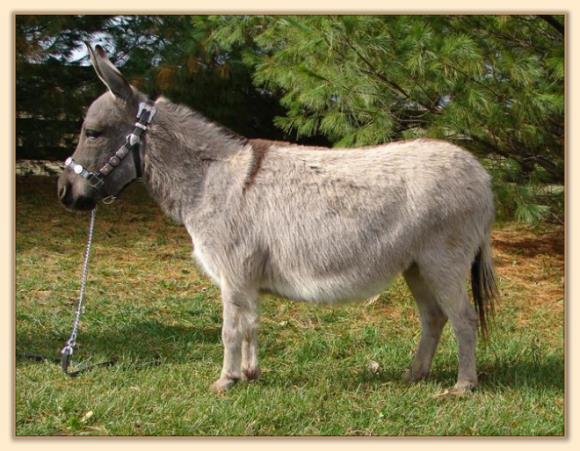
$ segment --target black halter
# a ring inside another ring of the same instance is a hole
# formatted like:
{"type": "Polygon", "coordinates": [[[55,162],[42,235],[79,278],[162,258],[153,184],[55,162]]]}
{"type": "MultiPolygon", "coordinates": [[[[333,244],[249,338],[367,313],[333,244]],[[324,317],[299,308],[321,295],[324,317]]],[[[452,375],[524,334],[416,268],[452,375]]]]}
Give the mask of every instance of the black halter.
{"type": "Polygon", "coordinates": [[[126,138],[126,141],[105,164],[96,172],[90,171],[75,161],[70,156],[65,162],[65,167],[71,167],[74,173],[86,179],[90,185],[97,189],[101,189],[104,185],[105,179],[115,168],[119,166],[122,160],[131,152],[136,172],[136,178],[127,183],[127,184],[142,176],[142,166],[140,152],[141,137],[147,129],[156,112],[156,109],[151,101],[139,103],[139,109],[137,115],[137,121],[133,130],[126,138]]]}

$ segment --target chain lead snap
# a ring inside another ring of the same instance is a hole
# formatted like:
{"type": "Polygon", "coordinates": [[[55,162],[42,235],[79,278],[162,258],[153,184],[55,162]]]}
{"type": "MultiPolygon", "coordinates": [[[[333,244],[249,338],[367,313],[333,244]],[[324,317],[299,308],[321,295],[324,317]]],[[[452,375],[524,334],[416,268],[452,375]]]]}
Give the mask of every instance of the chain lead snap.
{"type": "Polygon", "coordinates": [[[82,313],[84,308],[83,303],[87,280],[88,272],[88,266],[92,241],[93,237],[96,211],[95,207],[91,212],[87,242],[85,250],[82,271],[80,290],[78,299],[76,303],[74,319],[71,334],[65,345],[61,351],[61,365],[64,372],[68,375],[68,367],[69,367],[76,342],[78,330],[82,313]]]}

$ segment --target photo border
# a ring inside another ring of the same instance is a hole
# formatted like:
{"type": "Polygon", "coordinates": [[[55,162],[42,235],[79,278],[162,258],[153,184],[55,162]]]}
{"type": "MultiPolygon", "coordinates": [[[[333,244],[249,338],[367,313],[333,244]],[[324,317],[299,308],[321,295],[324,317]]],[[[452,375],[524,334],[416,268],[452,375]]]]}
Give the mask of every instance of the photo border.
{"type": "Polygon", "coordinates": [[[572,323],[578,324],[578,308],[571,302],[577,289],[571,274],[571,268],[578,257],[579,248],[571,235],[578,213],[578,193],[574,196],[575,185],[571,174],[578,171],[578,162],[573,153],[573,115],[579,103],[579,95],[570,89],[578,70],[576,61],[572,59],[574,36],[574,14],[578,9],[578,2],[555,0],[547,4],[536,0],[511,2],[508,8],[505,3],[494,0],[467,5],[458,1],[443,0],[436,3],[412,0],[404,3],[405,9],[396,4],[394,8],[378,0],[353,2],[320,0],[293,0],[291,8],[263,0],[246,0],[242,9],[235,0],[216,0],[194,8],[188,1],[163,1],[164,9],[157,11],[153,4],[145,5],[136,1],[126,1],[120,10],[117,3],[106,0],[84,2],[82,9],[68,0],[55,0],[48,9],[44,2],[6,0],[2,12],[4,36],[0,41],[3,57],[1,71],[0,98],[4,99],[0,124],[2,137],[5,143],[1,182],[2,204],[6,211],[0,224],[5,239],[0,284],[6,291],[6,311],[2,318],[7,336],[4,366],[2,373],[4,405],[10,407],[2,410],[2,438],[5,449],[42,446],[61,449],[70,446],[102,446],[105,439],[112,448],[134,446],[146,448],[193,446],[203,449],[231,446],[240,451],[247,449],[257,450],[275,446],[281,449],[294,447],[298,444],[310,448],[326,446],[351,448],[355,441],[370,449],[392,445],[399,447],[443,446],[447,449],[465,447],[467,439],[476,448],[490,446],[548,446],[552,448],[565,448],[579,445],[571,425],[579,397],[570,383],[578,373],[577,362],[569,351],[578,341],[572,323]],[[566,248],[565,287],[566,345],[565,347],[566,399],[565,425],[566,437],[501,438],[487,437],[444,437],[440,438],[396,437],[311,437],[286,438],[262,437],[232,438],[172,437],[54,437],[22,438],[14,436],[15,408],[14,386],[15,380],[14,342],[15,300],[15,180],[14,153],[15,105],[14,22],[16,14],[65,14],[69,13],[96,14],[293,14],[327,14],[331,13],[382,14],[512,14],[540,13],[566,14],[566,139],[565,244],[566,248]]]}

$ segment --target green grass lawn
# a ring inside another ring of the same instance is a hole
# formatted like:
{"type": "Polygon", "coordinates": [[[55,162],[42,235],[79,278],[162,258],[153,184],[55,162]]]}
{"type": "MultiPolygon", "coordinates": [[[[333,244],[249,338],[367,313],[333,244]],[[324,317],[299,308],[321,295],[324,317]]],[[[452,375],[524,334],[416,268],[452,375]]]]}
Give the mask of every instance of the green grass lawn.
{"type": "MultiPolygon", "coordinates": [[[[314,306],[265,297],[261,306],[260,353],[263,376],[256,384],[240,383],[224,396],[216,396],[207,388],[219,375],[222,360],[220,291],[196,269],[191,259],[191,242],[185,230],[164,217],[139,184],[130,188],[119,202],[98,209],[86,304],[74,361],[118,360],[115,366],[96,369],[71,380],[55,364],[16,358],[16,435],[229,435],[390,435],[396,436],[481,435],[564,435],[564,272],[563,229],[554,227],[535,232],[510,224],[499,225],[494,235],[494,247],[502,298],[489,345],[478,344],[478,363],[481,385],[470,397],[444,399],[436,395],[454,384],[457,368],[456,343],[448,325],[435,360],[430,380],[409,387],[400,381],[418,340],[419,324],[414,302],[401,277],[375,302],[336,307],[314,306]],[[379,363],[379,371],[368,369],[371,362],[379,363]]],[[[70,333],[88,224],[88,214],[67,212],[57,204],[55,178],[19,177],[16,188],[16,352],[56,356],[70,333]]]]}

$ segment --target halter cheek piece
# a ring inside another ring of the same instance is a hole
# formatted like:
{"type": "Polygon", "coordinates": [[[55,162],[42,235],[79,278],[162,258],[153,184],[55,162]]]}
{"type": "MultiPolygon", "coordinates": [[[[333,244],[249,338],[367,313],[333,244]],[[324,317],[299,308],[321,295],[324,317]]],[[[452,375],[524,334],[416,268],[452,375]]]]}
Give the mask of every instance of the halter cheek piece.
{"type": "Polygon", "coordinates": [[[65,167],[70,167],[74,173],[86,179],[92,187],[100,190],[103,186],[106,178],[115,168],[119,166],[122,160],[130,153],[132,154],[136,172],[136,178],[142,177],[142,167],[140,153],[141,138],[156,113],[156,109],[151,101],[140,103],[137,115],[137,121],[133,130],[126,138],[126,142],[109,159],[97,172],[90,171],[78,163],[74,161],[72,157],[67,158],[65,162],[65,167]]]}

